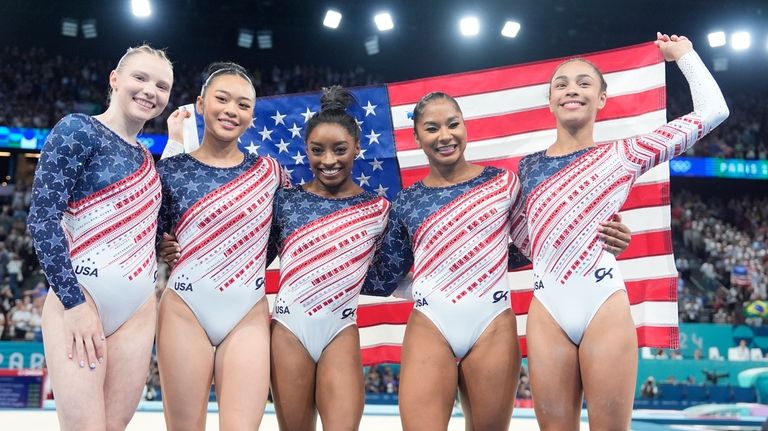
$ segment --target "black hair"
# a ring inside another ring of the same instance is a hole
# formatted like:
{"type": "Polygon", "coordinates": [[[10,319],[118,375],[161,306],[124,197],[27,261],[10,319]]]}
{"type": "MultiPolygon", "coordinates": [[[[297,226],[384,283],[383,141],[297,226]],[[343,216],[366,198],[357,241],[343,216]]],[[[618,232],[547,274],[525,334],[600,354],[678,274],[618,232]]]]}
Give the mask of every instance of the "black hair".
{"type": "Polygon", "coordinates": [[[416,126],[426,107],[432,101],[440,99],[447,100],[454,105],[454,106],[459,113],[462,113],[461,109],[457,101],[451,96],[443,92],[435,91],[436,92],[431,92],[423,96],[419,101],[414,108],[413,115],[414,131],[416,131],[416,126]]]}
{"type": "Polygon", "coordinates": [[[237,75],[248,81],[255,93],[255,89],[253,85],[253,81],[245,68],[234,62],[214,62],[207,67],[208,75],[201,88],[200,96],[204,97],[207,88],[215,77],[226,75],[237,75]]]}
{"type": "Polygon", "coordinates": [[[359,142],[360,136],[359,128],[355,118],[346,111],[353,104],[357,104],[357,101],[351,91],[338,85],[323,88],[323,93],[321,97],[321,107],[319,112],[315,115],[311,117],[306,126],[305,135],[305,141],[308,139],[314,128],[320,124],[329,123],[340,124],[353,138],[355,143],[359,142]]]}

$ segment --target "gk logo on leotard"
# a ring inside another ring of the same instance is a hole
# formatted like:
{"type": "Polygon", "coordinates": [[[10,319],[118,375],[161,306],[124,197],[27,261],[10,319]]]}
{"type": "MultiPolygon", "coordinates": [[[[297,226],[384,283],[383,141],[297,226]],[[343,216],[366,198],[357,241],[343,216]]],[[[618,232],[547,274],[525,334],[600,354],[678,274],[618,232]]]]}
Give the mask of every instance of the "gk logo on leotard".
{"type": "Polygon", "coordinates": [[[613,278],[612,271],[613,268],[605,269],[607,268],[598,268],[595,272],[596,282],[600,282],[601,281],[606,277],[613,278]]]}
{"type": "Polygon", "coordinates": [[[256,289],[254,290],[258,290],[260,289],[264,286],[265,282],[264,278],[260,277],[258,278],[257,278],[255,283],[256,285],[256,289]]]}
{"type": "Polygon", "coordinates": [[[355,309],[353,308],[347,308],[342,311],[342,316],[341,318],[342,320],[347,318],[352,317],[355,315],[355,309]]]}
{"type": "Polygon", "coordinates": [[[493,303],[497,303],[503,300],[507,300],[508,298],[508,292],[506,291],[497,291],[493,293],[493,303]]]}

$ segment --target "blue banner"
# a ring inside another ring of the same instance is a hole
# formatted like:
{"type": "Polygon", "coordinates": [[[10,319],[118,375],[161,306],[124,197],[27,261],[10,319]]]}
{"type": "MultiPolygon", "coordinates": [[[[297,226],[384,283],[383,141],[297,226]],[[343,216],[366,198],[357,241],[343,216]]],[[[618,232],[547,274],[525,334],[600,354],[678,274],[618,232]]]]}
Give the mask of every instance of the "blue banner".
{"type": "Polygon", "coordinates": [[[10,341],[0,342],[0,369],[42,369],[45,363],[44,358],[43,344],[39,342],[25,341],[18,342],[10,341]]]}
{"type": "Polygon", "coordinates": [[[727,159],[711,158],[697,158],[679,157],[670,161],[670,176],[698,177],[723,178],[763,180],[768,180],[768,161],[762,160],[727,159]]]}
{"type": "MultiPolygon", "coordinates": [[[[11,128],[0,125],[0,149],[10,149],[34,151],[39,151],[41,150],[51,129],[21,128],[11,128]]],[[[138,137],[139,142],[149,149],[151,153],[160,156],[167,142],[167,136],[158,134],[143,134],[138,137]]]]}

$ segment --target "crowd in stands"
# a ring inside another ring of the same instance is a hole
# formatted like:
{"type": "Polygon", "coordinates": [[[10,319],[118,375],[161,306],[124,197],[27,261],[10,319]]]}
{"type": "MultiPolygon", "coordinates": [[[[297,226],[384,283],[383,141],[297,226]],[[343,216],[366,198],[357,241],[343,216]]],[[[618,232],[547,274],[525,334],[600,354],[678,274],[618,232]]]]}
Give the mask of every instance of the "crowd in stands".
{"type": "MultiPolygon", "coordinates": [[[[108,74],[115,66],[112,61],[50,55],[42,48],[21,49],[13,46],[4,46],[0,52],[0,99],[13,102],[0,104],[0,126],[17,127],[50,128],[67,113],[78,112],[93,114],[103,112],[107,104],[108,74]]],[[[346,87],[379,83],[382,79],[358,67],[345,71],[338,71],[326,66],[307,65],[275,66],[261,69],[255,65],[244,64],[251,72],[258,97],[318,90],[322,87],[337,83],[346,87]]],[[[194,102],[206,77],[202,67],[182,64],[174,64],[174,84],[168,109],[194,102]]],[[[167,113],[147,123],[144,132],[149,133],[164,133],[167,113]]]]}
{"type": "Polygon", "coordinates": [[[0,197],[0,340],[40,340],[41,307],[48,289],[45,278],[40,269],[33,247],[31,239],[26,229],[26,220],[30,195],[29,190],[19,186],[11,194],[0,197]]]}
{"type": "Polygon", "coordinates": [[[679,295],[681,320],[685,322],[709,321],[717,323],[744,323],[761,326],[767,316],[764,307],[751,307],[749,305],[766,301],[766,290],[768,282],[768,254],[765,249],[768,244],[768,198],[746,195],[724,198],[716,196],[706,196],[686,190],[673,192],[672,203],[672,230],[686,250],[676,250],[677,262],[682,288],[679,295]],[[700,285],[697,292],[693,291],[694,279],[700,285]]]}

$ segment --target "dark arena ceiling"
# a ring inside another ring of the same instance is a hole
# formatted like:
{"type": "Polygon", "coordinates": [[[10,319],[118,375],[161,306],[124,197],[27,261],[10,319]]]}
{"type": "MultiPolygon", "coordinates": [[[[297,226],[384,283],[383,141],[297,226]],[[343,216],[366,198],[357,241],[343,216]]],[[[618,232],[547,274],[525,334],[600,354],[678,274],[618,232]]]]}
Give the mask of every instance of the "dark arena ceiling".
{"type": "Polygon", "coordinates": [[[652,40],[657,30],[689,35],[703,58],[721,55],[707,45],[706,34],[719,29],[729,32],[745,29],[753,33],[753,48],[747,53],[726,53],[727,47],[721,49],[723,55],[731,56],[732,69],[768,70],[768,1],[742,0],[659,1],[655,0],[612,1],[598,0],[479,1],[431,0],[235,0],[150,0],[154,14],[142,20],[131,15],[131,0],[0,0],[0,38],[3,46],[44,47],[48,53],[118,58],[126,47],[146,41],[157,47],[167,47],[174,61],[203,66],[213,60],[226,59],[242,62],[286,65],[311,63],[346,68],[360,65],[380,73],[388,81],[526,62],[617,47],[652,40]],[[274,48],[266,50],[237,48],[236,42],[239,28],[272,31],[274,48]],[[90,39],[61,36],[61,20],[66,17],[81,21],[95,19],[99,37],[90,39]],[[481,34],[472,38],[461,37],[458,30],[458,19],[467,14],[475,14],[481,22],[481,34]],[[387,32],[378,32],[373,22],[374,13],[386,10],[392,14],[396,28],[387,32]],[[340,27],[332,31],[321,25],[327,8],[333,8],[344,14],[340,27]],[[506,19],[518,20],[522,27],[518,37],[511,39],[502,37],[499,32],[506,19]],[[373,35],[379,35],[380,54],[367,56],[363,41],[373,35]]]}

